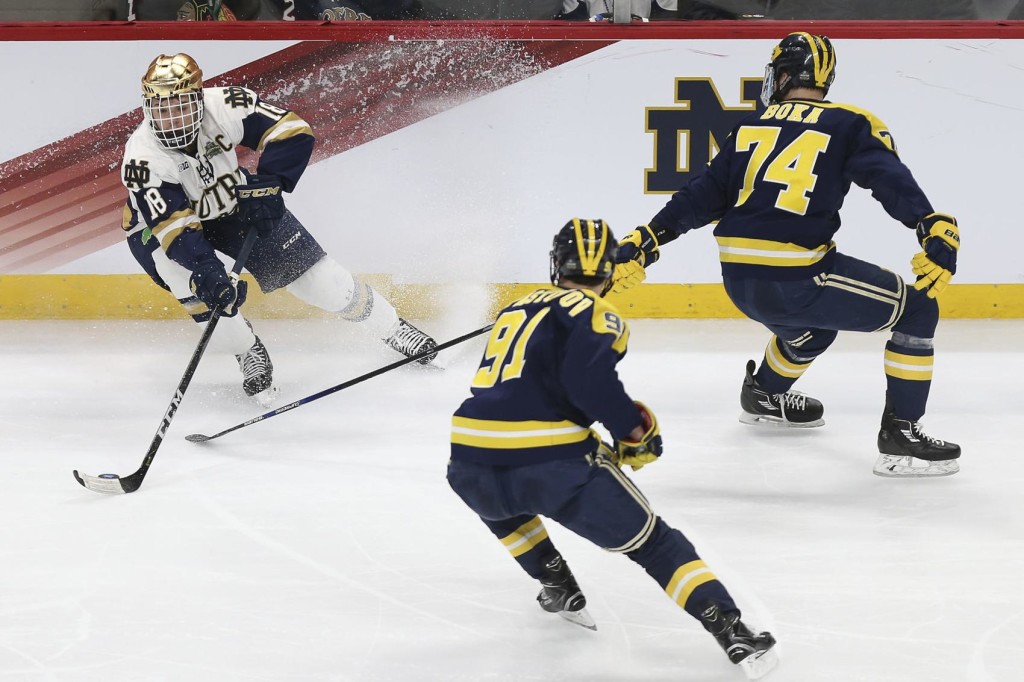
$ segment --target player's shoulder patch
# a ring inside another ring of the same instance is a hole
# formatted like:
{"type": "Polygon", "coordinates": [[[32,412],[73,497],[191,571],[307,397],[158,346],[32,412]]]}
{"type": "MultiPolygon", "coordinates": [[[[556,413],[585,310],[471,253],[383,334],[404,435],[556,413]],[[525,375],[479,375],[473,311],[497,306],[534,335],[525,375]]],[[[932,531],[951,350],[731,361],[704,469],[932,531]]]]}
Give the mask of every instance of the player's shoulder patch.
{"type": "Polygon", "coordinates": [[[157,141],[147,128],[140,127],[130,137],[126,145],[121,167],[121,179],[126,188],[133,192],[146,187],[158,186],[166,180],[177,178],[177,162],[157,141]]]}
{"type": "Polygon", "coordinates": [[[593,331],[599,334],[612,334],[615,338],[612,345],[613,349],[620,353],[625,351],[629,335],[628,326],[616,307],[611,302],[588,291],[589,296],[594,303],[591,314],[591,324],[593,331]]]}
{"type": "Polygon", "coordinates": [[[227,86],[229,87],[209,88],[204,88],[204,107],[218,114],[227,114],[234,113],[235,117],[243,118],[253,111],[258,97],[254,91],[241,86],[227,86]]]}

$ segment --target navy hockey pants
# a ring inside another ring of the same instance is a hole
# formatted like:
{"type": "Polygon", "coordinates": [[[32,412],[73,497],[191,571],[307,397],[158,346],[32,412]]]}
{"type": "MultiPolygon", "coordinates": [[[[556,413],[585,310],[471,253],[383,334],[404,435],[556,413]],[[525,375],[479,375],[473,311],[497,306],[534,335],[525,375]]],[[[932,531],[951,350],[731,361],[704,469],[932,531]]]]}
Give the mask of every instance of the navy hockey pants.
{"type": "Polygon", "coordinates": [[[645,498],[633,482],[608,459],[601,456],[586,456],[519,466],[496,466],[460,460],[449,461],[447,477],[452,488],[481,519],[531,577],[539,579],[544,576],[544,564],[558,554],[539,516],[545,516],[608,551],[624,553],[647,571],[676,603],[697,619],[709,600],[719,603],[724,611],[739,611],[727,590],[700,558],[686,537],[654,514],[645,498]]]}
{"type": "Polygon", "coordinates": [[[748,317],[765,325],[773,334],[755,378],[760,386],[770,393],[787,392],[810,364],[833,343],[839,331],[869,332],[891,330],[892,336],[885,349],[884,369],[887,381],[887,403],[899,418],[917,421],[924,413],[932,375],[933,339],[939,316],[938,303],[925,293],[905,284],[901,277],[876,265],[837,252],[832,269],[809,279],[788,281],[724,278],[725,289],[733,303],[748,317]]]}
{"type": "MultiPolygon", "coordinates": [[[[269,238],[258,238],[245,265],[264,292],[268,293],[291,284],[327,254],[316,240],[291,212],[287,210],[269,238]]],[[[203,233],[215,250],[233,259],[237,258],[248,229],[236,214],[203,223],[203,233]]],[[[151,253],[160,246],[156,239],[150,239],[143,245],[141,231],[128,236],[128,243],[134,257],[155,282],[164,288],[168,288],[157,272],[151,253]]]]}

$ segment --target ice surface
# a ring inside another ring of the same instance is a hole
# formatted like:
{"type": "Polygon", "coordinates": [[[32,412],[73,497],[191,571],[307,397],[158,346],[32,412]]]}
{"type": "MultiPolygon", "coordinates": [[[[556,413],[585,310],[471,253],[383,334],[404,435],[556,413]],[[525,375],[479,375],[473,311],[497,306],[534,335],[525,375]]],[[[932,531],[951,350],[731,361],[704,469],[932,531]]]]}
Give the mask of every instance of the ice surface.
{"type": "MultiPolygon", "coordinates": [[[[183,440],[191,432],[213,433],[265,412],[244,398],[233,357],[210,353],[204,360],[141,490],[128,496],[104,497],[78,486],[70,472],[132,474],[141,462],[200,332],[188,322],[2,322],[0,332],[4,385],[0,414],[0,539],[0,680],[508,681],[722,681],[743,679],[704,632],[631,561],[599,550],[550,522],[548,529],[580,580],[599,630],[591,633],[544,612],[534,602],[537,588],[446,485],[449,416],[465,395],[483,341],[477,339],[447,354],[448,371],[399,370],[199,446],[183,440]]],[[[662,460],[633,475],[658,513],[688,535],[752,620],[776,633],[783,659],[774,682],[934,681],[1013,682],[1022,678],[1024,609],[1024,463],[1018,442],[1024,323],[945,321],[940,325],[928,433],[963,445],[962,473],[943,480],[889,480],[871,475],[883,396],[882,335],[842,335],[798,385],[826,403],[825,428],[799,432],[759,429],[738,424],[738,392],[746,359],[760,357],[768,334],[750,321],[635,321],[630,353],[620,366],[626,386],[658,414],[668,450],[662,460]]],[[[396,359],[340,321],[257,321],[274,361],[283,405],[396,359]]],[[[457,328],[422,322],[442,340],[472,330],[483,319],[457,328]]]]}

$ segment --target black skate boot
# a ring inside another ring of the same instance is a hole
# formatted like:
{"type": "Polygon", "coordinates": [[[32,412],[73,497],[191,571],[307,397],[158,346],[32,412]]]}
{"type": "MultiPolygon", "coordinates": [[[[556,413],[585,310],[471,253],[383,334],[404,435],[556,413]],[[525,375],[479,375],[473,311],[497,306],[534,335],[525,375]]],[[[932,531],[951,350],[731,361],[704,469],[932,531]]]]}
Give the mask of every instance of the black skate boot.
{"type": "Polygon", "coordinates": [[[272,384],[273,364],[268,352],[257,335],[253,345],[246,353],[235,356],[243,376],[243,389],[247,395],[254,398],[259,405],[266,406],[272,403],[279,390],[272,384]]]}
{"type": "Polygon", "coordinates": [[[740,619],[737,612],[723,613],[718,604],[711,602],[701,614],[701,620],[705,628],[713,635],[725,652],[731,662],[741,666],[749,680],[760,680],[778,665],[778,654],[774,649],[776,643],[774,637],[768,632],[753,633],[740,619]]]}
{"type": "Polygon", "coordinates": [[[817,427],[824,425],[822,402],[798,392],[790,391],[780,394],[769,394],[759,387],[753,376],[756,368],[756,363],[752,360],[747,363],[740,399],[742,412],[740,416],[740,422],[751,425],[772,425],[799,428],[817,427]]]}
{"type": "MultiPolygon", "coordinates": [[[[432,338],[404,320],[400,318],[389,337],[383,340],[388,346],[407,357],[411,357],[434,349],[437,344],[432,338]]],[[[436,358],[436,353],[432,353],[421,358],[417,361],[419,364],[428,365],[436,358]]]]}
{"type": "Polygon", "coordinates": [[[560,555],[557,555],[545,564],[545,577],[540,580],[542,587],[537,599],[541,607],[547,612],[556,613],[563,618],[583,627],[593,630],[597,629],[594,621],[586,610],[586,598],[582,593],[571,571],[560,555]]]}
{"type": "Polygon", "coordinates": [[[959,445],[934,438],[924,433],[921,423],[896,418],[891,410],[887,408],[883,416],[877,442],[880,455],[873,470],[876,475],[888,477],[919,477],[951,475],[959,471],[958,459],[962,453],[959,445]]]}

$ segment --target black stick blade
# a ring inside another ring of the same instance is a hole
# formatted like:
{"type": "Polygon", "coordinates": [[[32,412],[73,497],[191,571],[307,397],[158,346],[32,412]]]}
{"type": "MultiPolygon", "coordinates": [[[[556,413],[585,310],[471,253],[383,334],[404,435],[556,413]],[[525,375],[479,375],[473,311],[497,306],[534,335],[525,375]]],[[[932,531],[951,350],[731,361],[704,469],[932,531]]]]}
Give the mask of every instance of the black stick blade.
{"type": "Polygon", "coordinates": [[[203,434],[194,434],[186,435],[185,439],[190,442],[197,443],[202,443],[211,440],[211,437],[203,434]]]}

